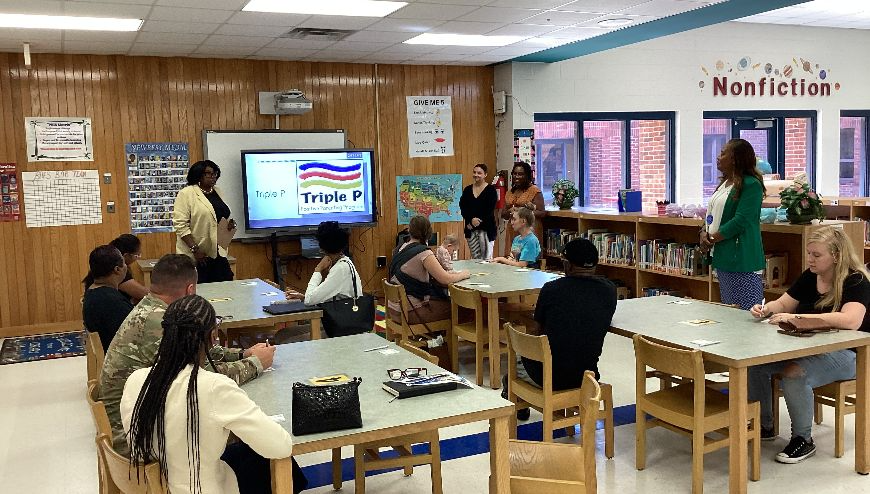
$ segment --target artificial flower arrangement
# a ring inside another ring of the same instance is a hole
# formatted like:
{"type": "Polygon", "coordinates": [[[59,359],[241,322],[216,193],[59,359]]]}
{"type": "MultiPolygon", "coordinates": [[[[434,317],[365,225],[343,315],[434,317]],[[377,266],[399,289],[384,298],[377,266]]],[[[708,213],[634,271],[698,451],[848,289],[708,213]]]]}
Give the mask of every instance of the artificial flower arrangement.
{"type": "Polygon", "coordinates": [[[566,179],[560,179],[555,182],[552,187],[552,192],[554,200],[554,204],[561,209],[570,209],[574,204],[575,199],[579,196],[579,192],[573,181],[566,179]]]}
{"type": "Polygon", "coordinates": [[[825,216],[825,209],[822,203],[821,196],[811,189],[808,183],[796,179],[793,184],[784,189],[780,192],[781,206],[786,211],[789,222],[795,224],[808,224],[814,219],[824,220],[825,216]]]}

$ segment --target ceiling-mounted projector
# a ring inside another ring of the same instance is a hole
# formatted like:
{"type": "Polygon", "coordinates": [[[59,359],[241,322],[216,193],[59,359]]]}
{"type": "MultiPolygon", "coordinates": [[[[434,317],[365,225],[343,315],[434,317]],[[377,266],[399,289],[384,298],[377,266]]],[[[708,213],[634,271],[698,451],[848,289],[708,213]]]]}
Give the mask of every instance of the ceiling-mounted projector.
{"type": "Polygon", "coordinates": [[[312,110],[313,106],[312,102],[305,97],[303,92],[295,89],[291,90],[279,92],[259,92],[260,114],[297,115],[306,113],[312,110]]]}

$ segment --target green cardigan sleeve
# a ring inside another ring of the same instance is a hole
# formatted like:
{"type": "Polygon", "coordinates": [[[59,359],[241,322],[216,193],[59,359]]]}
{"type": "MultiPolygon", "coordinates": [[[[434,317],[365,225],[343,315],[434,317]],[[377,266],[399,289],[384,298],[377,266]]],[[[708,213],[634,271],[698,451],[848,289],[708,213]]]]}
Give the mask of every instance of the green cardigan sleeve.
{"type": "Polygon", "coordinates": [[[733,217],[719,227],[719,233],[725,238],[731,238],[740,234],[749,228],[757,228],[760,222],[758,210],[763,198],[761,183],[755,177],[745,177],[744,186],[737,204],[735,213],[733,217]]]}

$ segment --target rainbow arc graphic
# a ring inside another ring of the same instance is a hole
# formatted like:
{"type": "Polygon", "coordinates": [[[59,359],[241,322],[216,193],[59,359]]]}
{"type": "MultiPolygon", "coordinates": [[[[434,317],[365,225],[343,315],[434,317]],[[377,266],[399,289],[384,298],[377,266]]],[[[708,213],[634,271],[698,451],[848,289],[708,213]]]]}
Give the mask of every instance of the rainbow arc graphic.
{"type": "Polygon", "coordinates": [[[299,176],[301,188],[306,188],[314,186],[322,186],[337,189],[349,189],[358,188],[362,183],[361,174],[362,163],[347,166],[335,165],[330,163],[314,162],[309,162],[298,167],[301,172],[299,176]]]}

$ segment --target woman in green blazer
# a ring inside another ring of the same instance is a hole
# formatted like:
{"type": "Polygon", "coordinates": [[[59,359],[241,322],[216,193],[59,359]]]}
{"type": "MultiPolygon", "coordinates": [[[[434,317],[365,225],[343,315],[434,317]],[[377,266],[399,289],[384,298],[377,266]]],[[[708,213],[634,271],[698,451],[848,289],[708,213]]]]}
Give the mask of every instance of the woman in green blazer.
{"type": "Polygon", "coordinates": [[[760,227],[760,207],[766,192],[761,175],[756,168],[756,157],[752,145],[744,139],[731,139],[723,148],[717,160],[717,167],[721,174],[720,183],[709,202],[705,225],[700,234],[701,249],[712,251],[712,266],[716,271],[719,282],[721,301],[727,304],[736,304],[746,311],[763,300],[762,274],[765,264],[760,227]]]}

